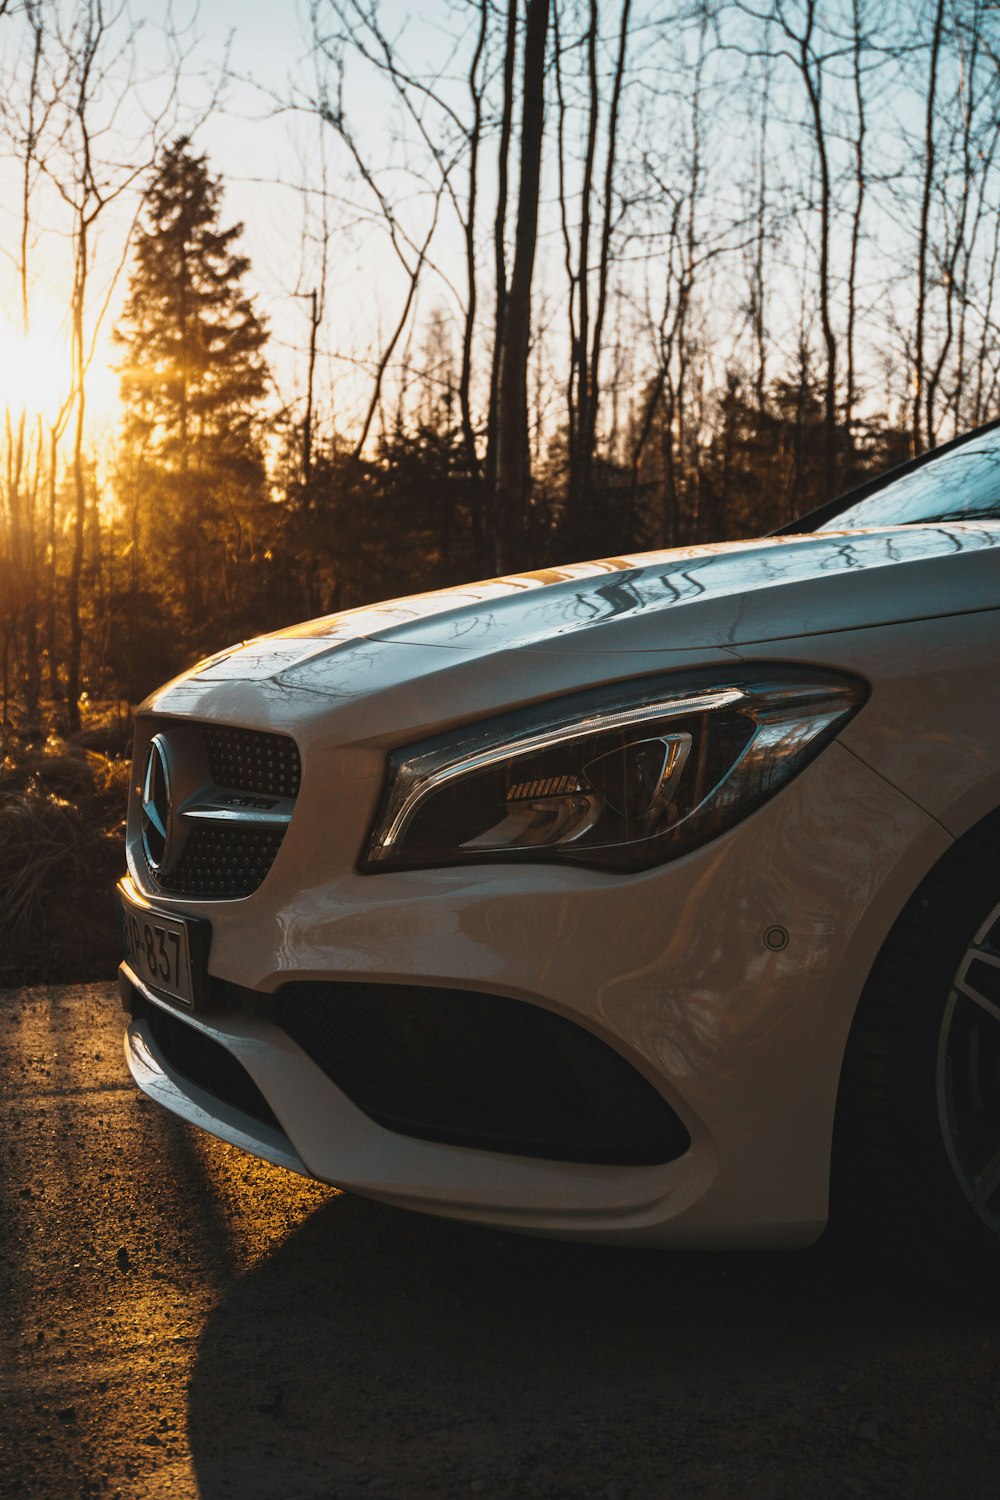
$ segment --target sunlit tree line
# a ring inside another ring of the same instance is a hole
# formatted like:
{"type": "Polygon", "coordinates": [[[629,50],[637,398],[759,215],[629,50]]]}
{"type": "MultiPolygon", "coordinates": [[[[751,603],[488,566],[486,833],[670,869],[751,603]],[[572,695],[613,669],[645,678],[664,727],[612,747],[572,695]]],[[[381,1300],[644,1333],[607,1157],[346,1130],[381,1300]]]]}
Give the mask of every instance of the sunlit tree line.
{"type": "Polygon", "coordinates": [[[432,45],[385,0],[315,0],[309,11],[311,69],[270,104],[314,139],[288,224],[304,330],[292,372],[277,379],[266,292],[249,293],[247,237],[227,213],[224,181],[198,144],[198,119],[182,102],[194,44],[165,30],[161,71],[142,74],[137,32],[98,1],[19,0],[0,7],[0,128],[18,197],[0,224],[14,290],[11,323],[30,331],[39,231],[57,218],[70,251],[65,292],[73,375],[62,404],[35,415],[8,382],[0,461],[0,705],[6,742],[54,719],[79,729],[84,697],[132,700],[203,652],[302,616],[526,565],[756,534],[783,524],[876,471],[1000,414],[1000,173],[1000,12],[984,0],[697,0],[665,8],[623,0],[440,0],[432,45]],[[99,439],[87,400],[95,342],[112,302],[120,370],[120,421],[99,439]],[[367,345],[347,334],[343,264],[361,248],[373,264],[367,345]]]}

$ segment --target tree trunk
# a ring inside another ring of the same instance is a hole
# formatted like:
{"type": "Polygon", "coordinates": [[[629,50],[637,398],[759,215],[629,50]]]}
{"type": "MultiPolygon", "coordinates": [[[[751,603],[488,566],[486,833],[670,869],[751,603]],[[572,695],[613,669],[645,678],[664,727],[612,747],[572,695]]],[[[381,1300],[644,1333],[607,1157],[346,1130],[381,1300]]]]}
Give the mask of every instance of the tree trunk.
{"type": "Polygon", "coordinates": [[[571,516],[579,516],[588,488],[586,453],[586,434],[589,428],[590,376],[589,361],[590,320],[589,301],[591,206],[593,191],[593,178],[600,104],[598,91],[597,56],[598,9],[596,0],[589,0],[589,22],[586,34],[588,89],[588,117],[585,158],[581,194],[581,213],[577,265],[575,280],[578,302],[578,314],[576,336],[570,351],[570,381],[571,401],[575,409],[570,425],[574,438],[569,454],[568,507],[571,516]]]}
{"type": "Polygon", "coordinates": [[[513,125],[514,77],[517,46],[517,26],[518,0],[508,0],[503,80],[503,98],[499,147],[497,200],[493,226],[495,294],[494,342],[487,415],[486,488],[490,505],[484,551],[483,571],[495,568],[499,545],[496,534],[496,493],[498,462],[498,409],[507,300],[506,257],[506,228],[510,142],[513,125]]]}
{"type": "Polygon", "coordinates": [[[489,7],[488,0],[480,0],[480,25],[468,79],[473,108],[473,120],[469,138],[470,148],[468,202],[464,227],[467,287],[467,297],[464,322],[461,366],[458,391],[464,444],[471,491],[471,515],[476,554],[482,551],[483,529],[481,474],[471,410],[472,349],[477,307],[477,287],[475,249],[475,236],[478,192],[478,165],[482,128],[482,90],[478,75],[486,40],[489,7]]]}
{"type": "Polygon", "coordinates": [[[851,229],[847,298],[846,355],[846,383],[844,409],[844,425],[848,443],[853,447],[852,433],[856,396],[855,336],[858,262],[861,226],[866,187],[864,150],[865,146],[866,120],[862,69],[863,23],[862,0],[852,0],[852,21],[853,25],[852,48],[853,59],[852,63],[857,129],[854,141],[854,172],[855,190],[851,229]]]}
{"type": "Polygon", "coordinates": [[[937,0],[931,43],[924,136],[924,175],[919,228],[918,257],[911,444],[914,456],[924,451],[923,408],[925,397],[924,371],[928,268],[930,209],[935,169],[935,115],[938,67],[943,26],[945,0],[937,0]]]}
{"type": "Polygon", "coordinates": [[[86,404],[85,395],[86,359],[83,334],[84,305],[87,271],[87,253],[86,232],[82,231],[78,247],[77,284],[73,314],[74,373],[77,386],[72,468],[74,501],[73,526],[73,540],[67,590],[67,606],[69,618],[69,642],[66,693],[68,727],[71,734],[81,729],[80,705],[81,685],[82,628],[80,590],[84,554],[87,495],[83,461],[83,442],[86,404]]]}
{"type": "Polygon", "coordinates": [[[807,28],[800,41],[800,68],[810,104],[820,176],[820,251],[819,284],[820,320],[826,356],[824,400],[824,499],[832,496],[838,489],[838,465],[836,419],[837,345],[831,319],[830,268],[831,220],[831,192],[830,169],[822,107],[822,77],[820,61],[812,61],[811,34],[815,15],[814,0],[809,0],[807,12],[807,28]]]}
{"type": "Polygon", "coordinates": [[[600,397],[600,364],[607,297],[612,219],[612,201],[616,140],[627,47],[631,0],[623,0],[620,22],[619,45],[608,122],[608,138],[604,180],[604,202],[598,271],[597,301],[589,366],[589,388],[586,405],[586,420],[582,430],[581,453],[582,482],[585,495],[592,487],[592,468],[596,442],[597,419],[600,397]]]}
{"type": "Polygon", "coordinates": [[[530,479],[527,436],[527,369],[531,323],[531,284],[537,237],[538,209],[544,117],[544,80],[549,0],[528,0],[523,69],[523,101],[519,195],[513,270],[505,308],[497,408],[497,468],[494,498],[494,527],[497,571],[504,572],[520,565],[525,511],[530,479]]]}

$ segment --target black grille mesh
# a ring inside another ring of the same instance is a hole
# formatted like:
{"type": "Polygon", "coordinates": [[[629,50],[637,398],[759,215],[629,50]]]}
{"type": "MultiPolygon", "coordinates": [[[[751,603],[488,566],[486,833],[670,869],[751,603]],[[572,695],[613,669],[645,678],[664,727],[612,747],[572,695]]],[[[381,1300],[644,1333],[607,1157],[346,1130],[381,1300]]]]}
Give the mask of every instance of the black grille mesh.
{"type": "MultiPolygon", "coordinates": [[[[233,899],[248,896],[258,889],[271,868],[285,835],[282,827],[254,825],[252,818],[243,822],[206,822],[188,831],[176,866],[164,872],[148,869],[155,886],[166,893],[206,899],[233,899]]],[[[301,771],[299,752],[294,740],[285,735],[199,722],[184,727],[195,730],[200,738],[203,756],[198,774],[204,777],[206,761],[210,778],[218,789],[254,796],[294,799],[299,791],[301,771]]],[[[171,726],[160,731],[170,737],[171,726]]]]}
{"type": "Polygon", "coordinates": [[[162,888],[173,893],[219,898],[235,898],[249,895],[259,887],[273,864],[284,835],[284,830],[218,826],[197,828],[188,836],[181,858],[173,870],[157,877],[162,888]]]}
{"type": "Polygon", "coordinates": [[[271,796],[294,798],[298,795],[300,778],[300,757],[294,741],[283,735],[226,726],[206,725],[201,730],[213,780],[218,787],[271,796]]]}
{"type": "Polygon", "coordinates": [[[625,1059],[595,1036],[566,1019],[518,1000],[475,992],[392,985],[300,983],[284,987],[270,1004],[270,1014],[355,1105],[384,1127],[408,1136],[531,1157],[608,1164],[651,1164],[673,1160],[687,1149],[690,1137],[671,1107],[625,1059]]]}

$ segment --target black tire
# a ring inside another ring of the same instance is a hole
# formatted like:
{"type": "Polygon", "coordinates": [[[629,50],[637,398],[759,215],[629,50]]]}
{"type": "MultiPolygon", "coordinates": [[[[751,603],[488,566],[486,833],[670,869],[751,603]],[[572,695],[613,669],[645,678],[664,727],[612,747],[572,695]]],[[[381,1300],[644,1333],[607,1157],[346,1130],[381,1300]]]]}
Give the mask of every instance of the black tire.
{"type": "Polygon", "coordinates": [[[881,1250],[957,1278],[970,1290],[1000,1287],[1000,814],[995,814],[954,845],[908,903],[884,945],[865,988],[849,1040],[841,1079],[833,1165],[831,1221],[881,1250]]]}

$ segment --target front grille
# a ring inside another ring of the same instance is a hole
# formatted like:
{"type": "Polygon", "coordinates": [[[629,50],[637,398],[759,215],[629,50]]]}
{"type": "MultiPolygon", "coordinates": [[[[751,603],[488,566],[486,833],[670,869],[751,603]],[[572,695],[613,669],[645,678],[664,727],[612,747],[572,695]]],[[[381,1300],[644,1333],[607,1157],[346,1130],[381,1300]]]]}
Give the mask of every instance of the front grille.
{"type": "Polygon", "coordinates": [[[271,867],[284,837],[284,830],[258,829],[223,825],[214,828],[208,827],[197,828],[189,835],[177,866],[167,874],[158,877],[161,887],[173,893],[212,898],[236,898],[246,896],[258,889],[271,867]]]}
{"type": "Polygon", "coordinates": [[[245,1069],[227,1049],[203,1033],[186,1024],[183,1019],[149,1001],[133,989],[132,1000],[132,1016],[146,1020],[157,1047],[165,1061],[175,1073],[211,1095],[263,1124],[280,1129],[280,1124],[257,1085],[245,1069]]]}
{"type": "Polygon", "coordinates": [[[297,797],[300,780],[300,757],[294,741],[283,735],[226,726],[204,725],[202,733],[213,782],[219,787],[272,796],[297,797]]]}
{"type": "MultiPolygon", "coordinates": [[[[288,735],[188,720],[153,721],[150,727],[168,745],[174,821],[173,850],[164,868],[153,870],[145,859],[151,889],[201,899],[237,899],[256,892],[269,872],[283,840],[288,818],[300,787],[301,765],[297,745],[288,735]],[[215,797],[218,816],[203,807],[197,818],[180,810],[190,801],[212,804],[215,797]]],[[[144,784],[145,762],[136,764],[136,786],[144,784]]],[[[138,853],[146,855],[138,839],[138,853]]]]}
{"type": "Polygon", "coordinates": [[[624,1058],[588,1031],[535,1005],[484,993],[397,985],[298,983],[284,987],[269,1004],[269,1013],[358,1108],[384,1127],[404,1135],[484,1150],[557,1160],[624,1165],[660,1164],[680,1157],[691,1143],[685,1127],[664,1099],[624,1058]]]}

